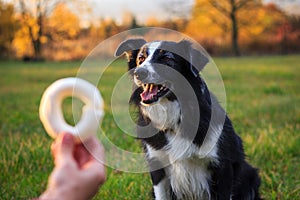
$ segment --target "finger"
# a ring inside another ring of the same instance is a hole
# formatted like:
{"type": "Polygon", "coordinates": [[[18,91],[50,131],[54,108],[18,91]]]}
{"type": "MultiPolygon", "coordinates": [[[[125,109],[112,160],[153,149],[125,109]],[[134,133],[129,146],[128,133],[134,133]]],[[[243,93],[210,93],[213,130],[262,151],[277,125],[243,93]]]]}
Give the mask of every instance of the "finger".
{"type": "Polygon", "coordinates": [[[51,149],[51,153],[53,158],[55,159],[56,151],[57,147],[57,143],[55,139],[54,143],[53,141],[50,148],[51,149]]]}
{"type": "Polygon", "coordinates": [[[83,144],[92,157],[92,158],[101,162],[102,163],[104,163],[104,148],[100,142],[97,138],[96,136],[92,136],[87,140],[83,144]]]}
{"type": "Polygon", "coordinates": [[[99,184],[103,184],[105,182],[106,178],[106,171],[104,163],[105,162],[104,155],[104,148],[98,139],[94,136],[93,136],[87,140],[84,144],[84,145],[89,152],[91,156],[91,160],[84,165],[83,168],[84,169],[85,169],[86,176],[90,176],[95,178],[99,184]]]}
{"type": "Polygon", "coordinates": [[[80,145],[76,145],[74,153],[74,156],[77,163],[80,168],[91,159],[91,155],[90,154],[82,144],[78,144],[80,145]]]}
{"type": "Polygon", "coordinates": [[[56,141],[55,156],[55,164],[58,165],[70,164],[74,162],[74,158],[73,155],[75,144],[75,140],[72,134],[66,133],[62,134],[60,134],[56,141]]]}
{"type": "Polygon", "coordinates": [[[104,164],[96,160],[94,160],[89,162],[84,166],[84,170],[83,172],[85,177],[88,178],[88,177],[93,180],[94,180],[99,184],[101,185],[102,184],[106,181],[106,169],[104,164]]]}

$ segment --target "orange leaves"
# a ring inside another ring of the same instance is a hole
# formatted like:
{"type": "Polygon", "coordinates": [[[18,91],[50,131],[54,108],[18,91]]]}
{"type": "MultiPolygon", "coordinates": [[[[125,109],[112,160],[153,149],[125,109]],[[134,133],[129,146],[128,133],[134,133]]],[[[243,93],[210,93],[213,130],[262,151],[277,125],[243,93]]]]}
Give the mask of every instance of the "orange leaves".
{"type": "Polygon", "coordinates": [[[48,30],[53,38],[55,40],[66,39],[70,39],[75,37],[79,34],[80,30],[80,22],[77,16],[73,13],[63,4],[59,4],[55,9],[50,17],[49,16],[48,23],[48,30]]]}
{"type": "Polygon", "coordinates": [[[33,49],[31,46],[31,41],[29,35],[29,31],[27,27],[21,25],[20,29],[16,32],[13,42],[13,47],[15,50],[16,57],[19,58],[23,56],[33,55],[33,49]]]}
{"type": "Polygon", "coordinates": [[[6,5],[0,1],[0,57],[8,57],[11,50],[11,43],[13,39],[15,32],[17,28],[16,20],[14,14],[14,9],[13,5],[10,4],[6,5]]]}
{"type": "Polygon", "coordinates": [[[212,0],[196,0],[193,10],[192,15],[185,32],[190,35],[201,43],[207,48],[214,49],[213,53],[223,53],[228,54],[229,45],[233,47],[236,43],[244,49],[251,45],[258,50],[265,45],[262,44],[258,46],[256,42],[269,42],[270,44],[277,42],[283,38],[281,35],[279,40],[274,37],[278,34],[278,29],[288,22],[287,15],[281,10],[273,4],[263,4],[259,1],[251,0],[237,0],[233,1],[227,0],[222,1],[212,0]],[[226,52],[220,52],[218,51],[223,48],[226,52]],[[208,40],[210,46],[206,46],[208,40]]]}

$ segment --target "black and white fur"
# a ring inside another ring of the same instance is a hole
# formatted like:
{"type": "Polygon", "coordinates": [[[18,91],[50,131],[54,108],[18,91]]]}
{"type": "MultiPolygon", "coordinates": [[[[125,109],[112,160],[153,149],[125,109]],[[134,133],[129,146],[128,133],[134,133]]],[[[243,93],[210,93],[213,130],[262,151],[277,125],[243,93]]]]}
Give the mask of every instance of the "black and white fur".
{"type": "Polygon", "coordinates": [[[260,180],[256,169],[252,167],[246,162],[241,139],[235,132],[228,116],[208,90],[204,80],[200,77],[199,72],[209,61],[205,56],[193,47],[191,42],[184,40],[179,42],[157,41],[148,43],[143,39],[129,39],[120,44],[116,52],[116,57],[126,53],[130,73],[133,77],[134,83],[134,90],[130,102],[138,108],[138,119],[137,134],[143,143],[149,165],[155,199],[184,199],[188,200],[199,199],[249,200],[260,199],[258,191],[260,180]],[[178,83],[181,75],[188,84],[178,83]]]}

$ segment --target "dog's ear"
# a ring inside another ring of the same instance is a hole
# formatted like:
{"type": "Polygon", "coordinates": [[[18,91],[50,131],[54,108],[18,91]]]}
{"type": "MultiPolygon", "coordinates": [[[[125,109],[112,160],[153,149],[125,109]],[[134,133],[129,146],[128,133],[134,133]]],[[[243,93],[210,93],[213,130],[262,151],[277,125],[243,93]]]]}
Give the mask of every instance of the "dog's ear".
{"type": "Polygon", "coordinates": [[[146,42],[145,40],[141,38],[136,38],[138,39],[129,39],[121,43],[118,47],[115,53],[115,56],[121,56],[123,53],[127,53],[126,54],[134,50],[137,50],[141,48],[146,42]]]}
{"type": "Polygon", "coordinates": [[[123,55],[125,52],[128,62],[128,64],[129,70],[136,67],[136,58],[140,48],[147,42],[144,39],[140,38],[136,39],[130,39],[126,40],[120,44],[115,52],[115,56],[118,56],[116,57],[123,55]]]}
{"type": "Polygon", "coordinates": [[[179,44],[184,52],[183,53],[183,54],[185,58],[188,62],[189,68],[195,77],[199,76],[199,73],[205,66],[209,61],[209,59],[203,54],[198,50],[194,48],[191,42],[187,40],[183,40],[179,42],[179,44]]]}

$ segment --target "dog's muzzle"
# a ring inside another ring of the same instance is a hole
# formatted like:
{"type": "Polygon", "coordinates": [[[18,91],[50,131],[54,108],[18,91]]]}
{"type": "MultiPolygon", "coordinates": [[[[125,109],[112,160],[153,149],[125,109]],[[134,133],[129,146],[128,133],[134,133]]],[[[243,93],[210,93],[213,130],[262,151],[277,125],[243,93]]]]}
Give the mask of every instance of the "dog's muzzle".
{"type": "Polygon", "coordinates": [[[149,75],[149,74],[148,70],[142,67],[138,68],[136,68],[134,72],[134,75],[138,80],[143,82],[149,75]]]}
{"type": "Polygon", "coordinates": [[[157,102],[161,98],[165,96],[169,91],[168,87],[167,87],[166,83],[163,82],[158,79],[160,78],[155,78],[148,69],[141,67],[139,67],[135,69],[134,74],[135,78],[139,83],[138,85],[142,87],[143,91],[140,95],[142,104],[147,105],[157,102]]]}

